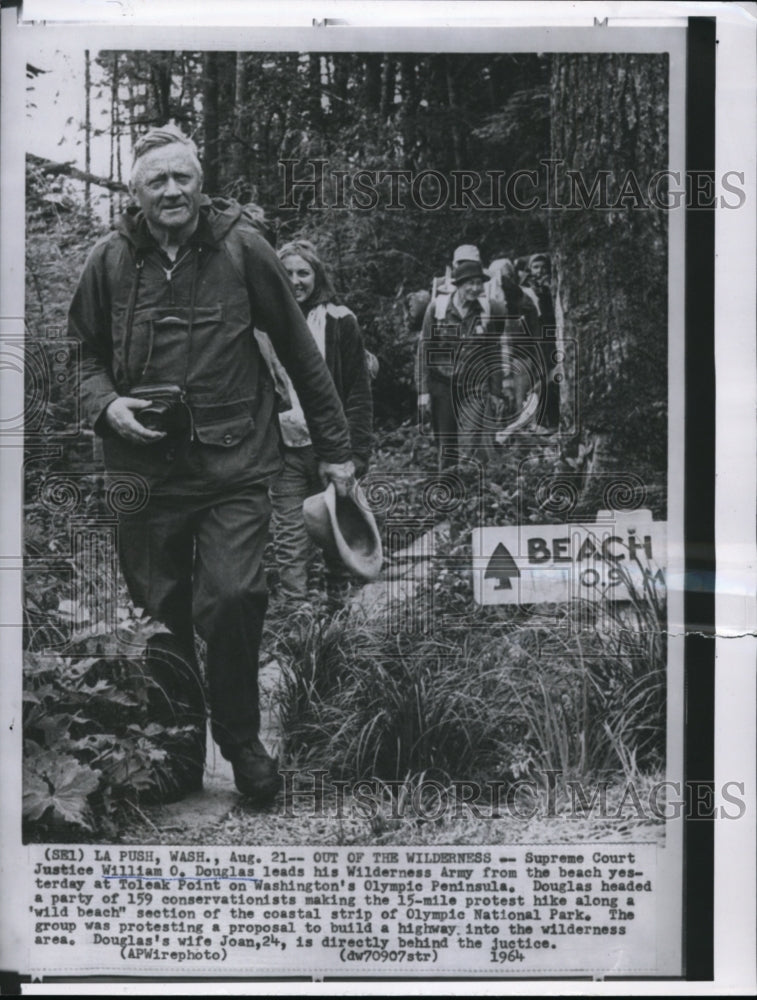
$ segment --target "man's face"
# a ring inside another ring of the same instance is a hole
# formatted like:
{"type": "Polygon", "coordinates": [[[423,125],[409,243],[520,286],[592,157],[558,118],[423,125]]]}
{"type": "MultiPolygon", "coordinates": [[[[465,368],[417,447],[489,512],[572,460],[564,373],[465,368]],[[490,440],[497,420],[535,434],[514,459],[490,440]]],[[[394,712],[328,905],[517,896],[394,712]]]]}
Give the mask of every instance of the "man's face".
{"type": "Polygon", "coordinates": [[[536,282],[541,282],[546,275],[546,263],[540,259],[530,264],[530,271],[532,279],[536,282]]]}
{"type": "Polygon", "coordinates": [[[168,235],[177,235],[184,231],[193,232],[198,217],[201,197],[202,177],[191,151],[181,144],[176,143],[149,150],[139,161],[131,190],[143,211],[150,228],[159,230],[168,235]]]}
{"type": "Polygon", "coordinates": [[[482,295],[483,291],[483,279],[476,277],[472,277],[457,285],[457,289],[460,300],[464,305],[470,304],[482,295]]]}

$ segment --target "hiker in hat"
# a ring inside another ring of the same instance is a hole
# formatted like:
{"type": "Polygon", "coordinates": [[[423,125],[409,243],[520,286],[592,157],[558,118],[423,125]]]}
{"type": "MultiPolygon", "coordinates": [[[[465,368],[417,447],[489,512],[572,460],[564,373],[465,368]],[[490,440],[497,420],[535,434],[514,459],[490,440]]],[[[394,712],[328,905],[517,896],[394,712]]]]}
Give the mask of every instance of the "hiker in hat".
{"type": "Polygon", "coordinates": [[[429,412],[438,454],[438,465],[441,470],[456,465],[462,457],[474,456],[486,460],[490,455],[489,447],[492,430],[488,416],[492,394],[499,395],[502,390],[502,364],[501,339],[504,332],[504,305],[484,297],[484,286],[490,276],[484,271],[477,246],[465,245],[455,249],[450,278],[453,291],[443,292],[430,302],[424,317],[418,351],[418,402],[421,413],[429,412]]]}
{"type": "Polygon", "coordinates": [[[319,474],[343,495],[353,486],[354,474],[349,428],[331,375],[295,298],[288,275],[252,219],[237,202],[202,196],[203,175],[194,143],[173,125],[151,130],[136,143],[130,188],[135,203],[112,232],[96,243],[84,267],[69,313],[69,331],[81,347],[81,386],[85,413],[102,441],[107,472],[146,484],[144,503],[131,505],[119,516],[118,537],[121,566],[133,601],[162,626],[147,642],[147,672],[158,681],[155,719],[179,733],[164,767],[163,797],[177,799],[202,787],[206,737],[204,683],[196,658],[194,628],[204,640],[213,737],[232,766],[237,789],[259,805],[271,801],[282,784],[277,765],[259,739],[258,655],[268,598],[263,564],[270,514],[268,487],[280,469],[279,434],[273,382],[253,329],[265,330],[295,389],[305,413],[319,474]]]}
{"type": "MultiPolygon", "coordinates": [[[[349,427],[352,460],[358,477],[366,470],[370,455],[372,435],[372,399],[369,361],[357,319],[346,306],[339,304],[327,270],[314,245],[306,240],[296,240],[281,247],[278,254],[292,285],[294,295],[317,349],[327,365],[342,403],[349,427]]],[[[312,576],[317,561],[315,548],[307,533],[303,517],[303,501],[324,488],[318,472],[318,461],[297,393],[284,373],[291,406],[279,413],[284,459],[283,470],[271,488],[274,544],[279,576],[279,595],[286,606],[302,608],[308,597],[318,597],[312,576]]],[[[343,604],[349,589],[350,575],[341,561],[327,554],[325,581],[327,596],[332,609],[343,604]]]]}

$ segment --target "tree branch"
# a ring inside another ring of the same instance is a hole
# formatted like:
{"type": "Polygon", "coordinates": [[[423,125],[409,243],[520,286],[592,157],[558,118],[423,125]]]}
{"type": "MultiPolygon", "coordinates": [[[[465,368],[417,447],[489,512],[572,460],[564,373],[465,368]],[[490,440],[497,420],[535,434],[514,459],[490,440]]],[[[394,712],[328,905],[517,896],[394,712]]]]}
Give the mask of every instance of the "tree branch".
{"type": "Polygon", "coordinates": [[[28,160],[44,173],[54,176],[61,175],[68,176],[75,179],[95,184],[117,192],[124,192],[128,190],[125,184],[95,175],[77,168],[72,163],[61,163],[53,161],[31,154],[27,154],[28,160]]]}

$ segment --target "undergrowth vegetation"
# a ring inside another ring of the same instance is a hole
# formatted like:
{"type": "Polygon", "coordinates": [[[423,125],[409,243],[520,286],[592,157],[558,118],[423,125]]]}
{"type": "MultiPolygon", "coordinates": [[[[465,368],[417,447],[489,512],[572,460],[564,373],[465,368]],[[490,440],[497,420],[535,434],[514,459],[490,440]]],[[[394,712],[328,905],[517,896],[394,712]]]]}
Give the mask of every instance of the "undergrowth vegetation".
{"type": "Polygon", "coordinates": [[[113,834],[118,811],[139,795],[158,789],[160,768],[167,754],[158,744],[168,731],[149,720],[147,709],[150,686],[134,659],[93,656],[64,656],[28,651],[25,662],[24,721],[24,816],[27,833],[52,834],[59,838],[80,835],[81,830],[113,834]]]}
{"type": "MultiPolygon", "coordinates": [[[[666,606],[654,580],[646,578],[642,590],[628,580],[629,603],[480,607],[474,603],[470,535],[476,525],[508,525],[593,519],[605,498],[579,489],[587,456],[549,437],[504,451],[498,466],[482,471],[474,462],[438,476],[430,436],[411,419],[379,429],[372,467],[363,486],[383,531],[387,561],[385,576],[370,598],[334,615],[303,613],[266,624],[269,649],[281,664],[280,711],[286,766],[326,769],[332,778],[399,783],[407,795],[424,781],[501,781],[507,786],[525,778],[544,785],[547,773],[558,774],[562,793],[573,780],[641,780],[664,769],[666,606]],[[435,531],[434,552],[415,576],[401,545],[435,531]]],[[[36,415],[41,432],[28,438],[25,523],[24,816],[26,839],[94,839],[116,835],[123,815],[160,790],[167,752],[181,742],[182,731],[157,724],[150,713],[151,684],[142,667],[142,648],[150,627],[138,620],[117,573],[107,525],[115,520],[103,501],[103,479],[92,437],[78,427],[73,393],[51,389],[56,344],[39,347],[63,322],[77,274],[99,226],[67,197],[62,186],[31,171],[29,188],[27,351],[40,347],[36,369],[42,381],[27,380],[27,411],[36,415]],[[98,535],[84,551],[75,542],[76,528],[87,525],[98,535]],[[58,432],[54,449],[45,449],[45,427],[58,432]],[[129,633],[128,647],[112,637],[129,633]]],[[[626,509],[649,506],[656,518],[665,518],[665,492],[654,476],[639,468],[623,498],[626,509]]],[[[386,306],[387,353],[396,317],[386,306]]],[[[408,372],[412,352],[409,338],[402,346],[408,372]]]]}
{"type": "MultiPolygon", "coordinates": [[[[326,769],[332,777],[353,781],[372,778],[414,786],[420,781],[532,781],[543,784],[556,776],[562,793],[572,781],[633,780],[664,770],[666,688],[665,655],[666,607],[662,583],[649,574],[632,575],[616,565],[630,599],[619,603],[575,601],[568,604],[479,606],[474,603],[470,532],[477,526],[595,519],[598,498],[579,497],[573,509],[546,515],[538,493],[545,476],[567,469],[554,443],[533,446],[526,459],[514,450],[503,455],[499,468],[483,475],[474,462],[450,472],[417,474],[419,465],[432,468],[427,439],[408,426],[394,433],[404,439],[399,447],[385,448],[365,482],[366,493],[383,527],[388,558],[384,579],[371,600],[331,618],[305,614],[285,624],[277,638],[283,672],[281,715],[286,751],[297,767],[326,769]],[[435,535],[433,553],[421,571],[410,571],[391,544],[391,535],[403,522],[435,535]]],[[[648,506],[664,517],[664,491],[645,488],[642,496],[625,497],[634,506],[648,506]]]]}
{"type": "MultiPolygon", "coordinates": [[[[629,780],[664,765],[665,677],[661,623],[646,608],[609,616],[599,625],[609,631],[575,631],[577,608],[555,607],[556,618],[526,613],[511,621],[497,620],[492,612],[481,614],[477,625],[439,639],[388,634],[385,620],[372,616],[341,613],[333,618],[301,617],[280,641],[284,673],[281,710],[288,754],[302,768],[323,768],[342,780],[378,779],[398,781],[424,776],[442,782],[534,779],[543,783],[546,772],[559,772],[561,782],[617,776],[629,780]]],[[[580,610],[596,615],[594,606],[580,610]]],[[[452,587],[453,606],[459,596],[452,587]]]]}

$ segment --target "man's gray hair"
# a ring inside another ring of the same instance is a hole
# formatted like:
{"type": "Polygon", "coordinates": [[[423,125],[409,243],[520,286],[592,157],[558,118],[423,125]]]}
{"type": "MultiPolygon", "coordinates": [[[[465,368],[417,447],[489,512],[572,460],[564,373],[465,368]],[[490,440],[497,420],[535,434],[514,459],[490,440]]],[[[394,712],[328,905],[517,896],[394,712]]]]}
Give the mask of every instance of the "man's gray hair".
{"type": "Polygon", "coordinates": [[[185,134],[173,123],[151,129],[137,140],[133,152],[133,161],[130,179],[130,187],[136,183],[140,160],[145,154],[154,149],[169,145],[178,144],[185,146],[191,154],[195,162],[198,172],[202,177],[202,170],[196,145],[192,139],[185,134]]]}

